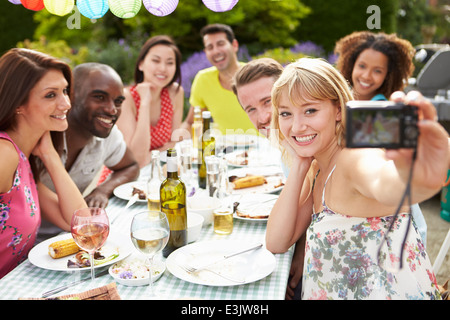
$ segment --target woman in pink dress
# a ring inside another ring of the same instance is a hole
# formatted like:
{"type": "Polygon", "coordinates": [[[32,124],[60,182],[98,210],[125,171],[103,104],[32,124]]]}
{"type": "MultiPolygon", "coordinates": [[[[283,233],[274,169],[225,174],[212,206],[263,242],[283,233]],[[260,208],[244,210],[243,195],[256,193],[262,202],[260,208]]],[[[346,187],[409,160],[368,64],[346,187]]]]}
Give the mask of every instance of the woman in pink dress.
{"type": "Polygon", "coordinates": [[[44,54],[26,49],[11,49],[0,58],[0,152],[0,224],[0,279],[26,258],[33,245],[41,220],[41,210],[47,213],[45,218],[67,231],[70,230],[71,215],[75,210],[86,206],[84,199],[66,171],[55,148],[59,148],[57,132],[65,131],[68,126],[66,115],[71,106],[69,96],[72,77],[70,68],[66,63],[44,54]],[[39,170],[44,167],[49,171],[58,192],[54,193],[37,180],[39,170]]]}
{"type": "Polygon", "coordinates": [[[142,48],[137,61],[135,71],[135,85],[125,89],[125,100],[122,106],[122,112],[117,124],[122,133],[129,147],[132,151],[141,167],[149,163],[150,159],[150,151],[154,149],[165,150],[175,144],[177,137],[172,137],[173,132],[180,127],[183,115],[184,91],[181,85],[181,53],[172,39],[164,35],[149,38],[142,48]]]}

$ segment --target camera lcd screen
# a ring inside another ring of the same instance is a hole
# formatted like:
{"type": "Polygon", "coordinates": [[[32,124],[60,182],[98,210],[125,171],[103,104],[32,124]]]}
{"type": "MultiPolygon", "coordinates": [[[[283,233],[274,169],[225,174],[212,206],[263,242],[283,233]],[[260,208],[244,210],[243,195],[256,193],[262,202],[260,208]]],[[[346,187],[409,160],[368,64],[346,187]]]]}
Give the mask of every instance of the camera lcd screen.
{"type": "Polygon", "coordinates": [[[393,145],[400,143],[400,128],[399,110],[371,110],[366,108],[352,110],[351,132],[353,134],[348,138],[352,140],[352,145],[357,146],[370,146],[393,145]]]}

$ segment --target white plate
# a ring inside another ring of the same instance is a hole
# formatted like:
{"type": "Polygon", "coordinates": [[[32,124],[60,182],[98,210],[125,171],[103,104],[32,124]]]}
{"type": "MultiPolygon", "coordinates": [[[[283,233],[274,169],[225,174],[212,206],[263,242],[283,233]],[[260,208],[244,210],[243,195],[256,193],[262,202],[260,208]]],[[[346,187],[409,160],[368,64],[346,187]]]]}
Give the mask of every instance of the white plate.
{"type": "MultiPolygon", "coordinates": [[[[144,278],[128,279],[124,279],[120,278],[119,274],[113,273],[112,269],[117,264],[114,264],[109,267],[109,273],[114,279],[114,280],[123,285],[128,286],[138,286],[149,285],[149,276],[148,272],[144,278]]],[[[154,258],[152,268],[152,282],[157,281],[164,273],[166,269],[165,262],[155,259],[154,258]]],[[[141,263],[145,265],[146,258],[141,255],[134,254],[129,257],[121,262],[125,262],[129,261],[131,262],[135,261],[141,263]]]]}
{"type": "MultiPolygon", "coordinates": [[[[187,263],[193,267],[205,265],[223,258],[224,255],[236,252],[244,248],[242,241],[230,240],[221,240],[219,241],[209,241],[199,242],[187,245],[180,248],[170,254],[166,261],[167,268],[175,277],[188,282],[209,286],[232,286],[250,283],[260,280],[268,276],[275,270],[276,264],[276,260],[274,255],[264,248],[241,254],[220,262],[209,267],[194,274],[189,274],[178,265],[187,263]],[[207,269],[212,269],[225,275],[237,279],[243,280],[243,283],[234,282],[224,278],[212,272],[207,269]]],[[[252,243],[248,243],[249,248],[252,243]]]]}
{"type": "MultiPolygon", "coordinates": [[[[48,253],[48,246],[52,243],[56,241],[68,239],[72,237],[72,236],[69,232],[46,240],[33,247],[28,256],[29,261],[34,265],[41,268],[57,271],[81,271],[90,270],[90,267],[82,268],[67,268],[67,261],[75,256],[75,254],[57,259],[53,259],[48,253]]],[[[104,246],[117,247],[119,252],[119,256],[111,261],[93,267],[96,268],[100,268],[117,262],[127,257],[132,251],[131,246],[124,239],[126,236],[122,234],[113,232],[110,231],[108,238],[104,246]]]]}
{"type": "MultiPolygon", "coordinates": [[[[142,181],[134,181],[132,182],[126,183],[121,185],[117,187],[113,190],[113,194],[117,197],[124,200],[130,200],[132,196],[133,187],[135,187],[146,192],[146,183],[142,181]]],[[[147,202],[147,200],[137,199],[137,202],[147,202]]]]}
{"type": "Polygon", "coordinates": [[[218,137],[217,139],[226,147],[230,146],[240,148],[238,147],[252,146],[256,144],[258,137],[259,136],[254,135],[226,134],[228,135],[223,135],[218,137]]]}
{"type": "MultiPolygon", "coordinates": [[[[269,215],[275,203],[278,198],[278,195],[266,194],[245,194],[241,196],[233,195],[233,202],[238,200],[239,204],[238,208],[244,211],[249,210],[251,213],[259,215],[269,215]]],[[[233,217],[240,220],[251,221],[267,221],[269,218],[250,218],[238,216],[235,212],[233,217]]]]}
{"type": "Polygon", "coordinates": [[[245,168],[247,167],[270,166],[279,163],[279,159],[268,153],[264,151],[258,149],[250,148],[248,150],[240,149],[226,154],[225,157],[229,166],[245,168]],[[245,159],[245,153],[248,156],[245,159]]]}
{"type": "Polygon", "coordinates": [[[244,177],[248,174],[255,175],[264,175],[267,182],[265,184],[258,186],[240,189],[234,189],[232,183],[229,184],[229,192],[231,195],[240,194],[248,194],[275,193],[283,189],[284,183],[287,181],[282,171],[281,167],[277,166],[269,166],[267,167],[243,168],[228,171],[228,176],[231,177],[231,176],[244,177]]]}

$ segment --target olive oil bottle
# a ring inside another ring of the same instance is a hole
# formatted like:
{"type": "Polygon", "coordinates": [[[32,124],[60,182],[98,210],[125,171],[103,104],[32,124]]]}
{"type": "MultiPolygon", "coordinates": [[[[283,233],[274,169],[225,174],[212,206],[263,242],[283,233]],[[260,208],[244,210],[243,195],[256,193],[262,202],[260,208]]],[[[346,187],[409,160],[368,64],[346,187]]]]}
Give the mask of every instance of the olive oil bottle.
{"type": "Polygon", "coordinates": [[[162,183],[160,187],[160,193],[161,211],[165,213],[169,222],[170,232],[169,240],[166,246],[163,250],[163,256],[166,257],[173,251],[187,244],[187,222],[186,199],[186,187],[182,180],[179,179],[178,174],[177,155],[175,149],[167,149],[167,178],[162,183]]]}
{"type": "Polygon", "coordinates": [[[211,155],[215,155],[215,139],[212,134],[212,131],[210,127],[211,119],[211,115],[209,111],[202,111],[203,127],[203,132],[201,142],[202,140],[202,147],[199,151],[199,169],[198,167],[199,187],[205,189],[206,189],[206,167],[205,158],[211,155]]]}

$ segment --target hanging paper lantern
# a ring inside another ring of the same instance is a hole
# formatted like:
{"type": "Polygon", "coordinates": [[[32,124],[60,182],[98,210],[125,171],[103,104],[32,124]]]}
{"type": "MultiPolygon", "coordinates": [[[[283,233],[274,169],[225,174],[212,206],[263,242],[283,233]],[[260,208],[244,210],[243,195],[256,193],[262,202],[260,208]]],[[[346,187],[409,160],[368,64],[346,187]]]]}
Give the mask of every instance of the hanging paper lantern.
{"type": "Polygon", "coordinates": [[[202,1],[207,8],[213,11],[218,12],[223,12],[231,10],[236,4],[237,4],[238,0],[202,0],[202,1]]]}
{"type": "Polygon", "coordinates": [[[44,4],[46,9],[51,13],[59,16],[63,16],[68,14],[73,11],[72,10],[74,6],[74,0],[44,0],[44,4]]]}
{"type": "Polygon", "coordinates": [[[21,1],[19,0],[7,0],[10,2],[17,5],[21,4],[21,1]]]}
{"type": "Polygon", "coordinates": [[[176,8],[179,2],[179,0],[143,0],[143,3],[146,9],[152,14],[156,16],[164,16],[168,15],[173,12],[176,8]]]}
{"type": "Polygon", "coordinates": [[[139,11],[141,7],[142,3],[142,0],[109,0],[109,4],[110,10],[112,13],[118,17],[123,18],[131,18],[135,16],[139,11]]]}
{"type": "Polygon", "coordinates": [[[92,19],[98,19],[104,16],[109,9],[108,0],[77,0],[77,6],[81,14],[86,17],[92,19]]]}
{"type": "Polygon", "coordinates": [[[42,10],[44,7],[44,5],[43,0],[21,0],[22,5],[29,10],[38,11],[42,10]]]}

